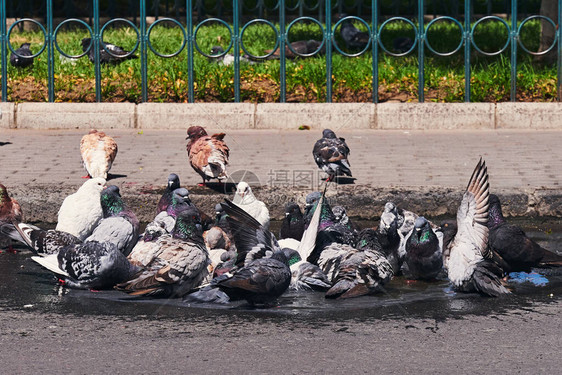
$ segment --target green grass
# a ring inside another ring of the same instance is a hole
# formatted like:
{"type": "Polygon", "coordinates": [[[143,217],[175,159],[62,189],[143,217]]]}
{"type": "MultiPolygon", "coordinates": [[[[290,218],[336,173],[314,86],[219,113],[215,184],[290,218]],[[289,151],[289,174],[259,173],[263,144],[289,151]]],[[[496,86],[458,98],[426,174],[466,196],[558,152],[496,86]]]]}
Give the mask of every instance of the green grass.
{"type": "MultiPolygon", "coordinates": [[[[452,102],[464,102],[464,48],[453,55],[445,57],[437,56],[426,48],[425,58],[425,101],[452,102]]],[[[510,100],[510,62],[508,50],[497,56],[486,56],[473,50],[471,57],[471,101],[476,102],[493,102],[510,100]]],[[[148,95],[151,102],[187,102],[188,83],[187,54],[185,48],[179,55],[171,58],[162,58],[149,51],[148,57],[148,95]]],[[[372,101],[372,55],[369,49],[364,55],[350,58],[334,52],[332,63],[333,73],[333,101],[372,101]]],[[[405,57],[393,57],[381,51],[379,59],[379,100],[417,101],[418,97],[418,53],[417,48],[405,57]]],[[[324,56],[286,61],[287,102],[324,102],[326,98],[326,66],[324,56]]],[[[55,100],[66,102],[95,102],[94,67],[86,57],[67,63],[63,63],[55,49],[55,100]]],[[[519,49],[517,74],[518,100],[551,101],[556,100],[556,66],[537,62],[533,57],[519,49]]],[[[195,101],[234,102],[233,67],[216,64],[196,51],[194,59],[195,101]]],[[[241,65],[241,101],[262,102],[279,101],[280,63],[276,59],[250,65],[241,65]]],[[[140,59],[126,61],[118,65],[102,66],[102,100],[114,102],[124,101],[141,102],[141,88],[140,59]]],[[[17,69],[8,64],[8,101],[47,101],[47,56],[45,52],[36,59],[32,69],[17,69]]],[[[461,42],[461,34],[457,26],[450,22],[444,21],[432,24],[427,36],[432,48],[441,53],[453,51],[461,42]]],[[[247,27],[242,39],[247,51],[255,55],[263,55],[275,46],[275,35],[271,27],[262,23],[247,27]]],[[[500,22],[483,22],[475,30],[474,39],[480,49],[487,52],[498,51],[505,43],[507,32],[500,22]]],[[[172,54],[182,46],[183,35],[178,28],[159,25],[152,31],[150,40],[154,49],[163,54],[172,54]]],[[[215,44],[226,48],[230,43],[229,31],[222,24],[207,24],[198,30],[197,42],[201,50],[207,54],[215,44]]],[[[83,29],[66,29],[59,32],[57,42],[66,53],[75,55],[82,54],[80,40],[90,35],[83,29]]],[[[130,28],[107,28],[103,40],[131,49],[136,43],[136,33],[130,28]]],[[[414,36],[411,26],[403,22],[394,22],[386,26],[380,35],[385,48],[392,50],[392,40],[399,36],[414,36]]],[[[318,25],[301,23],[294,24],[288,36],[291,41],[321,38],[322,33],[318,25]]],[[[540,25],[538,21],[527,22],[520,38],[527,48],[533,51],[538,50],[540,25]]],[[[32,50],[37,52],[43,44],[43,35],[39,32],[14,32],[10,40],[15,49],[24,41],[30,41],[32,50]]],[[[344,45],[335,32],[338,46],[344,45]]]]}

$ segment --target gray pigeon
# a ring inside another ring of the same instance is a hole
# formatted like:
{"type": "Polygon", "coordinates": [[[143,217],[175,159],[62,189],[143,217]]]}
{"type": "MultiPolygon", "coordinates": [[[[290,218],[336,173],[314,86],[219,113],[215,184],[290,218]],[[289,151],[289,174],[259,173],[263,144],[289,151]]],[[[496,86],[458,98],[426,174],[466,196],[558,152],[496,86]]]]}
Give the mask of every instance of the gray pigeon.
{"type": "MultiPolygon", "coordinates": [[[[105,45],[105,49],[103,46],[101,40],[100,43],[99,58],[101,64],[117,64],[123,61],[131,59],[136,59],[139,57],[127,51],[122,47],[109,43],[103,42],[105,45]],[[112,54],[108,53],[109,50],[112,54]]],[[[92,46],[88,52],[88,56],[89,60],[93,63],[95,62],[95,52],[91,38],[82,38],[81,43],[83,52],[87,51],[90,45],[92,46]]]]}
{"type": "Polygon", "coordinates": [[[32,51],[30,49],[30,43],[23,43],[19,48],[14,51],[20,56],[13,53],[10,56],[10,62],[12,66],[19,68],[24,68],[33,65],[34,60],[32,51]]]}
{"type": "Polygon", "coordinates": [[[209,257],[203,241],[200,217],[195,207],[188,207],[177,216],[174,228],[171,233],[160,236],[153,244],[152,252],[143,258],[143,263],[137,263],[136,259],[142,258],[139,254],[135,254],[137,248],[135,247],[129,257],[134,265],[145,268],[135,278],[116,286],[117,289],[133,295],[164,297],[182,297],[201,285],[202,282],[208,274],[209,257]]]}
{"type": "Polygon", "coordinates": [[[86,243],[70,245],[62,248],[56,253],[45,256],[33,256],[32,259],[58,276],[63,278],[64,284],[72,288],[85,289],[106,289],[111,288],[117,284],[129,279],[138,272],[138,268],[130,264],[126,258],[117,248],[113,243],[101,243],[92,241],[86,243]]]}
{"type": "Polygon", "coordinates": [[[158,206],[157,213],[167,210],[168,206],[172,203],[172,198],[174,190],[180,188],[180,183],[179,176],[174,173],[170,173],[167,180],[167,185],[165,190],[162,196],[159,201],[158,206]]]}
{"type": "Polygon", "coordinates": [[[126,256],[129,254],[138,241],[139,233],[139,221],[134,213],[127,207],[123,201],[118,187],[113,184],[102,191],[101,196],[101,204],[103,213],[103,217],[90,236],[85,241],[109,242],[114,243],[121,252],[126,256]]]}
{"type": "Polygon", "coordinates": [[[431,280],[436,278],[443,268],[443,263],[442,250],[437,236],[432,229],[429,222],[423,217],[418,217],[415,222],[414,228],[406,243],[406,255],[405,260],[408,272],[405,272],[406,276],[413,279],[431,280]]]}

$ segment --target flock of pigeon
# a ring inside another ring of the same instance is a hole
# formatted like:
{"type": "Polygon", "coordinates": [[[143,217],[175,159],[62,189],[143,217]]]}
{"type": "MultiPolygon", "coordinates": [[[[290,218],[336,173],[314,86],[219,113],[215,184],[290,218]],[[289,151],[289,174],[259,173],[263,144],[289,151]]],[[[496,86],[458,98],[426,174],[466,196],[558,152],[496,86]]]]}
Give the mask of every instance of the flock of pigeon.
{"type": "MultiPolygon", "coordinates": [[[[214,218],[207,215],[190,201],[189,191],[181,186],[177,174],[169,174],[166,189],[158,203],[155,216],[141,235],[139,220],[123,200],[117,185],[105,186],[108,172],[118,151],[116,142],[103,132],[92,130],[80,141],[80,153],[89,178],[76,192],[65,199],[60,207],[56,229],[45,230],[24,222],[20,205],[9,196],[5,186],[0,185],[0,247],[11,246],[12,240],[24,244],[35,254],[32,259],[55,274],[60,282],[71,288],[96,289],[114,288],[134,296],[180,298],[190,302],[217,303],[245,300],[252,304],[269,306],[288,289],[322,291],[327,298],[348,298],[379,293],[392,278],[399,275],[416,280],[448,279],[455,291],[475,292],[494,297],[510,293],[507,273],[518,271],[528,271],[532,268],[562,266],[562,257],[541,247],[526,236],[522,229],[505,222],[498,197],[490,193],[487,168],[483,159],[477,163],[458,209],[456,220],[444,222],[439,226],[390,202],[386,204],[377,227],[361,229],[351,222],[343,206],[330,207],[324,192],[313,192],[307,196],[304,211],[294,202],[288,202],[278,238],[269,230],[270,218],[267,206],[257,199],[247,182],[239,181],[233,200],[226,199],[216,205],[214,218]]],[[[225,133],[210,135],[199,125],[187,129],[187,151],[191,167],[202,176],[204,185],[213,178],[225,182],[230,151],[224,140],[225,133]]],[[[352,174],[348,158],[350,151],[344,140],[327,128],[313,147],[314,162],[327,174],[326,186],[352,174]]]]}

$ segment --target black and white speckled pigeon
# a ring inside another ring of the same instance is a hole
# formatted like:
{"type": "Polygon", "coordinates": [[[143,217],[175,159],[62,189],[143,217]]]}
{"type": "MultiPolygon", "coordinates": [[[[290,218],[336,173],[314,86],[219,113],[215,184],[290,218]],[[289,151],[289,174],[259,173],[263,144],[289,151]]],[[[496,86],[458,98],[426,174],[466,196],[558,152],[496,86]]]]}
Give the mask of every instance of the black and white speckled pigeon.
{"type": "Polygon", "coordinates": [[[72,234],[83,240],[89,236],[102,218],[103,214],[100,197],[102,191],[105,183],[105,179],[98,177],[86,181],[77,191],[76,193],[72,194],[65,198],[58,212],[58,222],[55,230],[63,231],[72,234]]]}
{"type": "Polygon", "coordinates": [[[292,202],[288,202],[285,206],[285,216],[282,222],[279,235],[279,239],[292,238],[300,241],[303,235],[305,228],[305,220],[300,208],[296,203],[292,202]]]}
{"type": "Polygon", "coordinates": [[[116,288],[134,295],[165,297],[182,297],[199,286],[208,274],[209,256],[203,240],[199,214],[195,207],[189,207],[177,216],[174,228],[171,233],[162,235],[154,242],[150,252],[146,254],[138,254],[144,249],[135,247],[129,256],[129,259],[133,265],[143,268],[142,272],[133,279],[118,285],[116,288]]]}
{"type": "Polygon", "coordinates": [[[406,255],[405,260],[407,267],[407,272],[404,272],[408,278],[414,279],[431,280],[436,278],[443,268],[443,263],[442,250],[437,236],[432,229],[428,221],[423,216],[416,219],[413,230],[406,243],[406,255]]]}
{"type": "Polygon", "coordinates": [[[562,266],[562,256],[545,249],[528,237],[520,227],[508,223],[503,215],[500,200],[496,195],[490,193],[489,200],[489,218],[488,222],[489,236],[488,242],[490,250],[494,253],[491,258],[507,272],[512,272],[523,271],[528,272],[534,267],[543,267],[562,266]]]}
{"type": "Polygon", "coordinates": [[[8,237],[25,245],[36,254],[41,255],[56,254],[61,249],[66,246],[83,243],[80,239],[73,235],[65,232],[51,229],[52,230],[45,230],[33,225],[25,223],[21,223],[13,224],[0,222],[0,232],[8,237]]]}
{"type": "Polygon", "coordinates": [[[67,286],[74,288],[85,289],[106,289],[111,288],[117,284],[131,278],[138,272],[138,268],[130,264],[126,258],[117,248],[113,243],[101,243],[92,241],[88,242],[65,246],[56,253],[44,256],[32,256],[33,260],[62,278],[67,286]]]}
{"type": "Polygon", "coordinates": [[[103,217],[92,233],[85,241],[109,242],[114,243],[121,252],[126,256],[129,254],[138,241],[139,235],[139,221],[134,213],[127,207],[122,199],[118,186],[112,185],[104,189],[101,194],[101,204],[103,213],[103,217]]]}
{"type": "MultiPolygon", "coordinates": [[[[139,57],[134,54],[131,54],[131,52],[126,50],[122,47],[109,43],[103,42],[105,45],[105,49],[103,46],[101,40],[100,42],[99,58],[101,64],[109,64],[107,63],[115,64],[131,59],[136,59],[139,57]],[[108,53],[107,50],[111,52],[112,54],[108,53]]],[[[95,62],[95,52],[91,38],[82,38],[81,43],[83,52],[86,52],[91,44],[91,48],[89,49],[88,56],[89,60],[93,63],[95,62]]]]}
{"type": "Polygon", "coordinates": [[[316,141],[312,153],[315,161],[319,168],[328,174],[328,180],[332,182],[336,176],[352,176],[350,164],[347,159],[350,152],[350,150],[346,143],[344,138],[338,138],[333,131],[329,129],[325,129],[322,134],[322,138],[316,141]]]}
{"type": "Polygon", "coordinates": [[[401,273],[402,261],[399,257],[397,251],[400,240],[396,228],[396,223],[394,220],[385,231],[381,231],[380,227],[376,229],[370,228],[365,228],[359,232],[357,242],[356,248],[362,251],[366,249],[373,249],[382,252],[391,265],[394,275],[398,275],[401,273]]]}
{"type": "Polygon", "coordinates": [[[157,214],[163,211],[166,211],[168,207],[172,202],[172,198],[174,190],[180,188],[180,180],[178,175],[174,173],[170,173],[168,177],[166,186],[165,190],[158,203],[157,208],[157,214]]]}
{"type": "Polygon", "coordinates": [[[510,293],[501,282],[502,270],[492,262],[486,259],[489,233],[487,225],[488,220],[489,192],[488,174],[485,162],[481,159],[473,172],[457,212],[457,223],[458,231],[449,246],[448,275],[450,281],[456,290],[464,292],[478,292],[482,294],[495,297],[504,294],[510,293]]]}
{"type": "Polygon", "coordinates": [[[33,65],[34,60],[32,51],[30,49],[30,43],[22,43],[20,47],[15,50],[15,51],[19,56],[13,53],[10,56],[10,62],[12,66],[19,68],[24,68],[33,65]]]}

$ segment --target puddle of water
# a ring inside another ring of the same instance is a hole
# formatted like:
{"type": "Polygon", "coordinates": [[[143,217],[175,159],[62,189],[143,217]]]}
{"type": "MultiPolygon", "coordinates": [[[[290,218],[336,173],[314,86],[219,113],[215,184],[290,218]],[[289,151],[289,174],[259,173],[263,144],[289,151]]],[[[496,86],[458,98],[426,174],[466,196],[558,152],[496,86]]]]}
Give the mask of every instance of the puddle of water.
{"type": "MultiPolygon", "coordinates": [[[[129,317],[193,317],[214,319],[220,316],[237,315],[282,318],[291,318],[297,316],[301,319],[314,321],[386,319],[413,317],[441,319],[460,317],[469,314],[496,314],[527,307],[537,303],[547,303],[558,300],[562,294],[562,270],[542,270],[541,285],[536,285],[524,279],[509,284],[514,294],[501,298],[488,298],[473,294],[458,294],[451,290],[447,281],[407,283],[402,277],[394,278],[386,287],[385,293],[346,300],[326,300],[323,293],[311,292],[287,292],[279,300],[278,307],[267,309],[255,309],[242,302],[225,305],[188,305],[177,299],[170,300],[133,298],[121,292],[111,291],[94,292],[68,289],[59,286],[52,274],[38,265],[30,259],[31,252],[23,251],[16,254],[0,252],[0,310],[16,310],[23,309],[42,312],[67,313],[82,315],[111,315],[129,317]]],[[[549,249],[561,253],[562,229],[549,222],[526,228],[528,235],[549,249]]]]}

